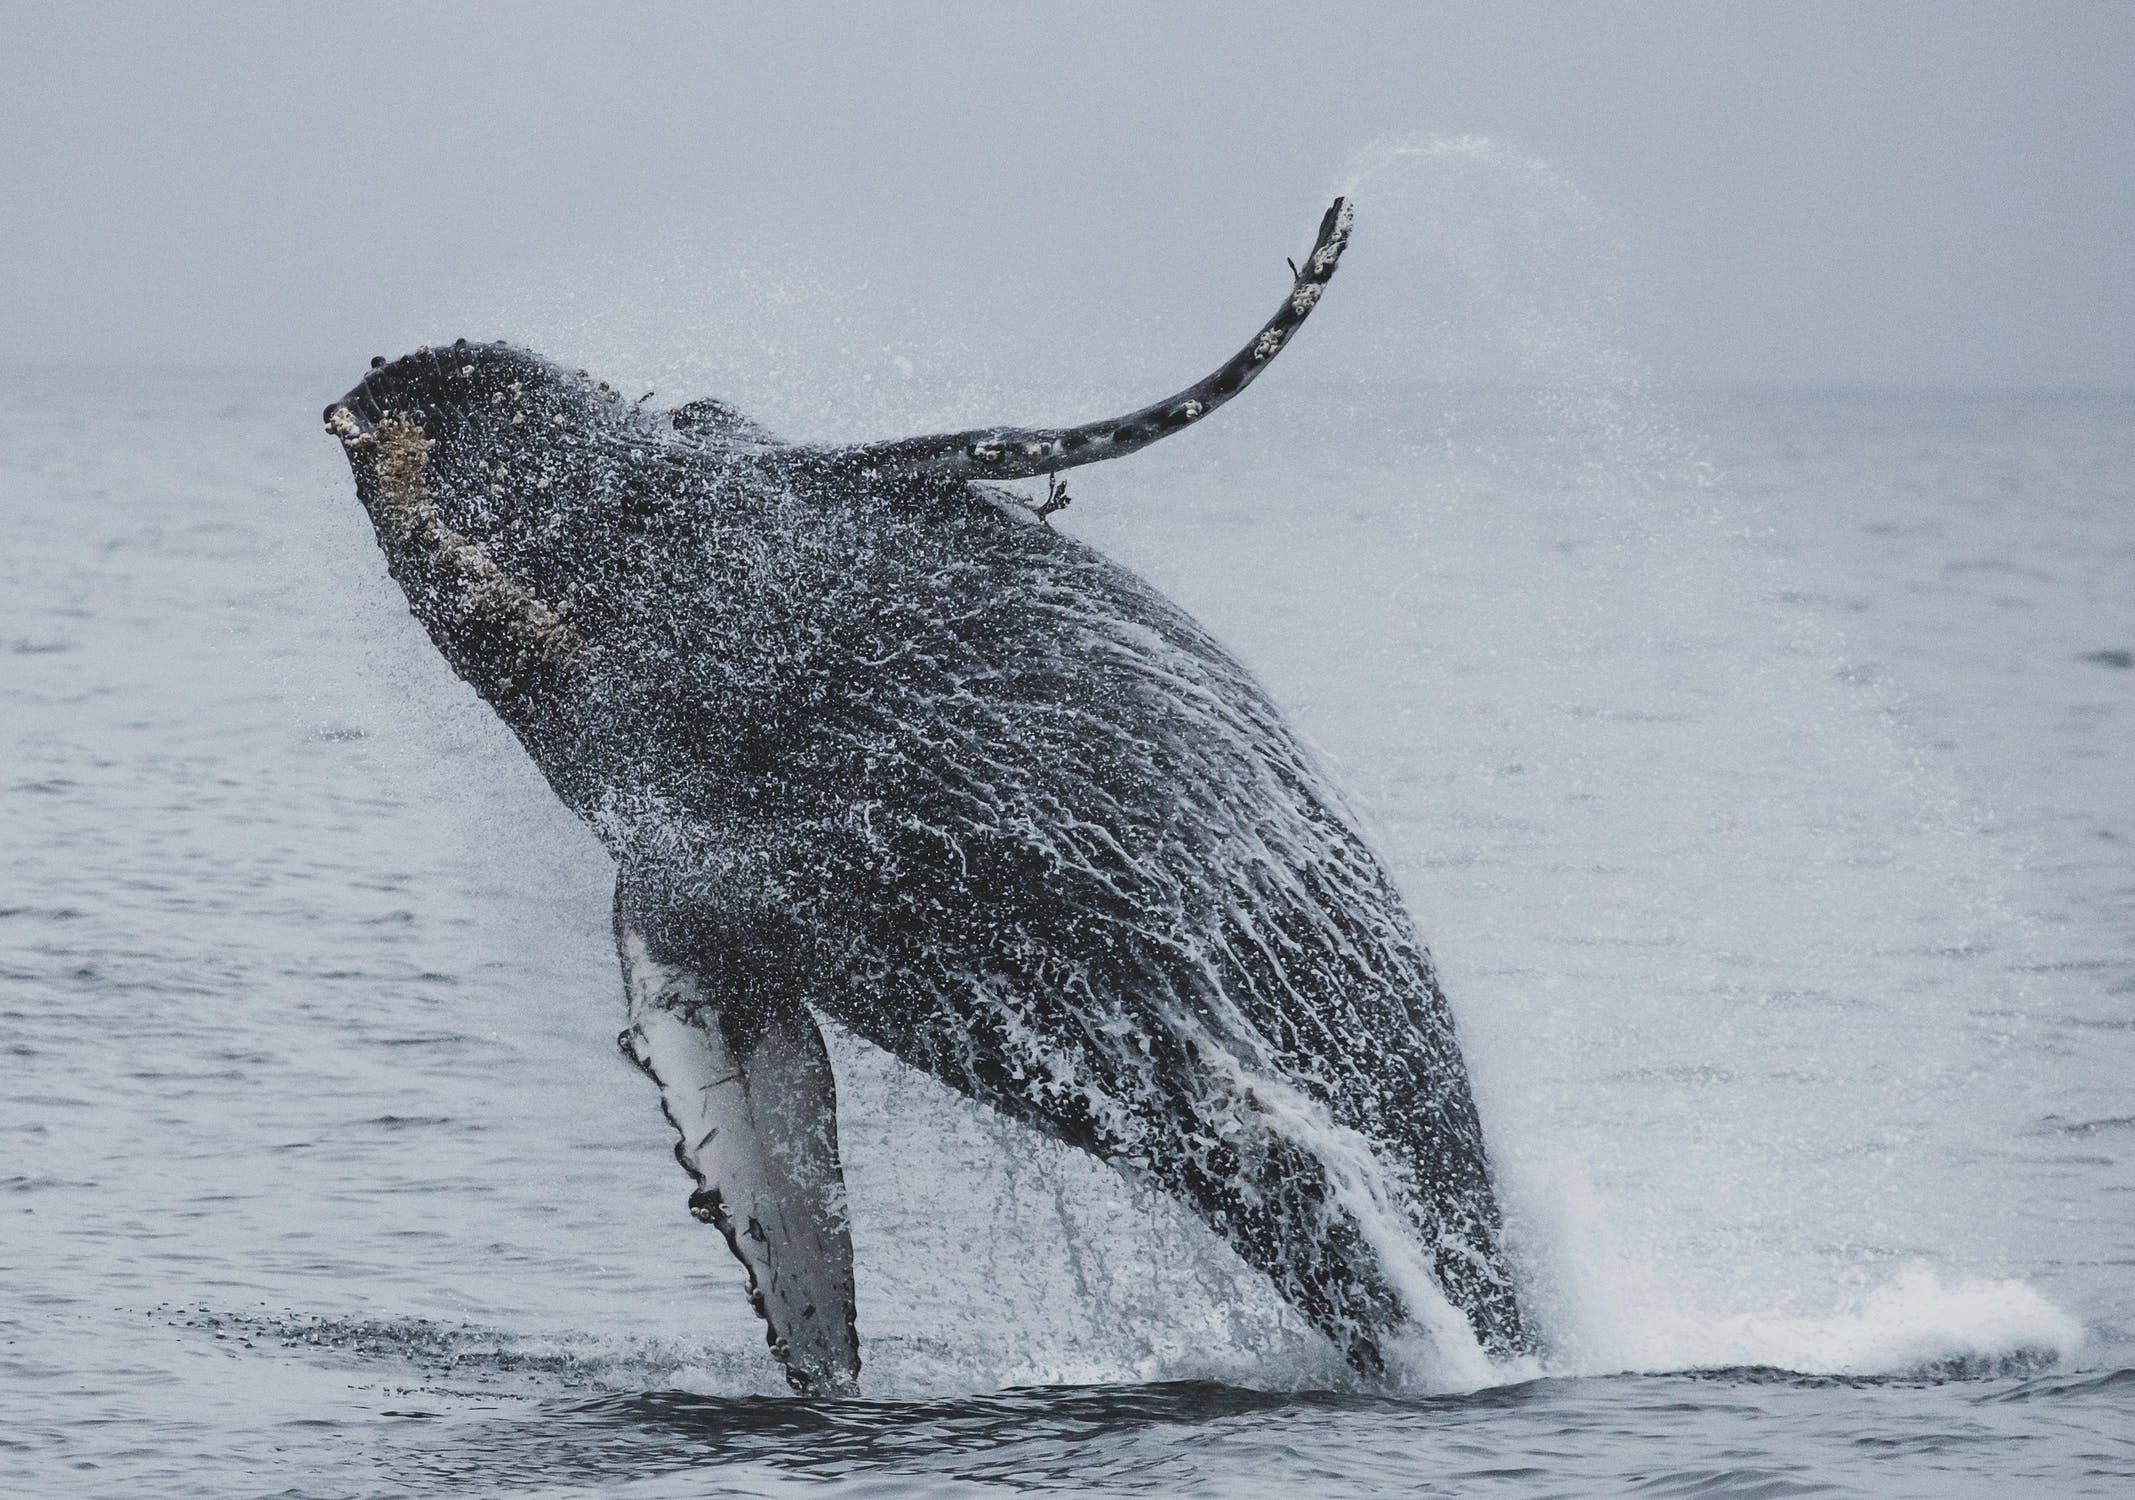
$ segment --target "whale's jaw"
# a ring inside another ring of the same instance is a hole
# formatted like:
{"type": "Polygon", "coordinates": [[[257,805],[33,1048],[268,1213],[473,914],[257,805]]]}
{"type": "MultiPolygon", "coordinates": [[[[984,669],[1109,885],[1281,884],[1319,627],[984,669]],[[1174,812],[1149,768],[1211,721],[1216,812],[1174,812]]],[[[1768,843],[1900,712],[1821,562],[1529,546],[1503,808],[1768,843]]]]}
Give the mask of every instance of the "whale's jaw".
{"type": "Polygon", "coordinates": [[[600,386],[510,345],[459,343],[373,364],[363,379],[324,412],[325,429],[340,442],[391,573],[443,656],[512,726],[555,779],[543,725],[555,719],[559,695],[584,678],[595,656],[558,591],[540,528],[585,489],[593,470],[580,460],[611,416],[600,386]]]}

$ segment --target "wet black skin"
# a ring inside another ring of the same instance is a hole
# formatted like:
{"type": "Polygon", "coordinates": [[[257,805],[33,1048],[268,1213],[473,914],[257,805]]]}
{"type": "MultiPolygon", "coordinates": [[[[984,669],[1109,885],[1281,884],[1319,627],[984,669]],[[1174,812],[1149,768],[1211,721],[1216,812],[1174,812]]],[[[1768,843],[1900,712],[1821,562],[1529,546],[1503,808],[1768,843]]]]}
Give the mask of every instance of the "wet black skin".
{"type": "Polygon", "coordinates": [[[1277,1129],[1253,1078],[1291,1087],[1380,1154],[1439,1281],[1489,1351],[1520,1351],[1527,1338],[1500,1247],[1499,1211],[1450,1012],[1398,894],[1257,682],[1193,621],[1146,584],[988,485],[874,467],[783,445],[714,403],[656,412],[522,350],[464,343],[382,365],[332,409],[391,570],[444,656],[516,733],[561,799],[596,829],[618,862],[622,895],[666,959],[714,975],[742,1021],[812,1008],[964,1093],[1182,1197],[1370,1375],[1381,1370],[1383,1337],[1411,1311],[1330,1187],[1314,1142],[1277,1129]],[[420,427],[422,492],[444,526],[484,555],[507,585],[471,604],[466,572],[395,520],[381,453],[420,427]],[[529,629],[529,599],[559,628],[529,629]]]}

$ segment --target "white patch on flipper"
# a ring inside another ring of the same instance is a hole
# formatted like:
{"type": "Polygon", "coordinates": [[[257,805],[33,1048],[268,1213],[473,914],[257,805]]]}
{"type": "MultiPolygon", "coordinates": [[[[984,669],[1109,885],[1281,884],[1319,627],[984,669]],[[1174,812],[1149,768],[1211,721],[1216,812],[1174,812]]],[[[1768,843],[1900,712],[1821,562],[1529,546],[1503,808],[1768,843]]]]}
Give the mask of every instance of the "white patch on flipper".
{"type": "Polygon", "coordinates": [[[851,1388],[858,1371],[852,1259],[845,1192],[835,1145],[835,1095],[826,1055],[812,1018],[793,1014],[772,1023],[739,1055],[727,1045],[717,1006],[696,974],[654,960],[640,935],[626,926],[621,939],[631,1022],[622,1039],[632,1058],[659,1083],[664,1111],[679,1135],[678,1158],[698,1184],[691,1211],[720,1228],[748,1275],[750,1301],[767,1323],[771,1347],[797,1386],[812,1392],[851,1388]]]}

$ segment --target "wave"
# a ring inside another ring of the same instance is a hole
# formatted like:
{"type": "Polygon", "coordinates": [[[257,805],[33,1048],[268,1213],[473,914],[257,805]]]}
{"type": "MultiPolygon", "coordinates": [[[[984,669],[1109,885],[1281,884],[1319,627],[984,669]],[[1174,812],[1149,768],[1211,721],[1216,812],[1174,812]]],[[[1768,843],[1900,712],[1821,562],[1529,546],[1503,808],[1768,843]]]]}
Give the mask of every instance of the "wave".
{"type": "Polygon", "coordinates": [[[2024,1281],[1949,1274],[1917,1262],[1828,1312],[1748,1311],[1715,1317],[1667,1307],[1640,1309],[1634,1326],[1617,1309],[1618,1326],[1587,1344],[1564,1373],[1597,1374],[1765,1369],[1803,1375],[1949,1380],[2035,1375],[2078,1358],[2087,1343],[2082,1324],[2024,1281]]]}
{"type": "Polygon", "coordinates": [[[1618,1376],[1681,1376],[1728,1381],[2023,1381],[1991,1399],[2028,1400],[2095,1394],[2124,1397],[2135,1371],[2064,1372],[2086,1347],[2082,1325],[2024,1282],[1956,1276],[1916,1264],[1827,1315],[1751,1312],[1713,1319],[1683,1313],[1642,1316],[1637,1338],[1564,1356],[1510,1361],[1450,1392],[1440,1371],[1435,1390],[1404,1392],[1312,1388],[1348,1374],[1330,1361],[1305,1371],[1223,1369],[1215,1378],[1086,1380],[977,1394],[950,1394],[975,1371],[969,1349],[895,1336],[878,1342],[866,1375],[867,1399],[849,1402],[795,1402],[755,1347],[711,1347],[686,1339],[621,1338],[566,1331],[534,1335],[419,1318],[362,1318],[165,1308],[164,1320],[246,1348],[280,1349],[366,1369],[399,1368],[414,1382],[403,1389],[441,1397],[508,1394],[550,1400],[571,1391],[597,1408],[610,1401],[771,1402],[790,1424],[807,1408],[928,1408],[965,1403],[1004,1402],[1003,1414],[1079,1400],[1143,1406],[1178,1421],[1178,1411],[1292,1402],[1465,1403],[1510,1399],[1531,1386],[1618,1376]]]}

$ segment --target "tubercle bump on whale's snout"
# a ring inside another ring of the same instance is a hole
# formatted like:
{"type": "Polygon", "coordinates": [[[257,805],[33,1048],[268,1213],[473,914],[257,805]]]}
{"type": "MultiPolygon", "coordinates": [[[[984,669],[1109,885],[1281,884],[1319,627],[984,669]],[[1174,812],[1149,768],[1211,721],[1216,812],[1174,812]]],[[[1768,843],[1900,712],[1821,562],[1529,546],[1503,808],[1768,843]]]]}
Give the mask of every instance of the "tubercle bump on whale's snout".
{"type": "Polygon", "coordinates": [[[351,450],[367,445],[374,440],[377,426],[383,415],[383,408],[360,383],[337,401],[329,404],[323,411],[322,420],[325,430],[351,450]]]}

